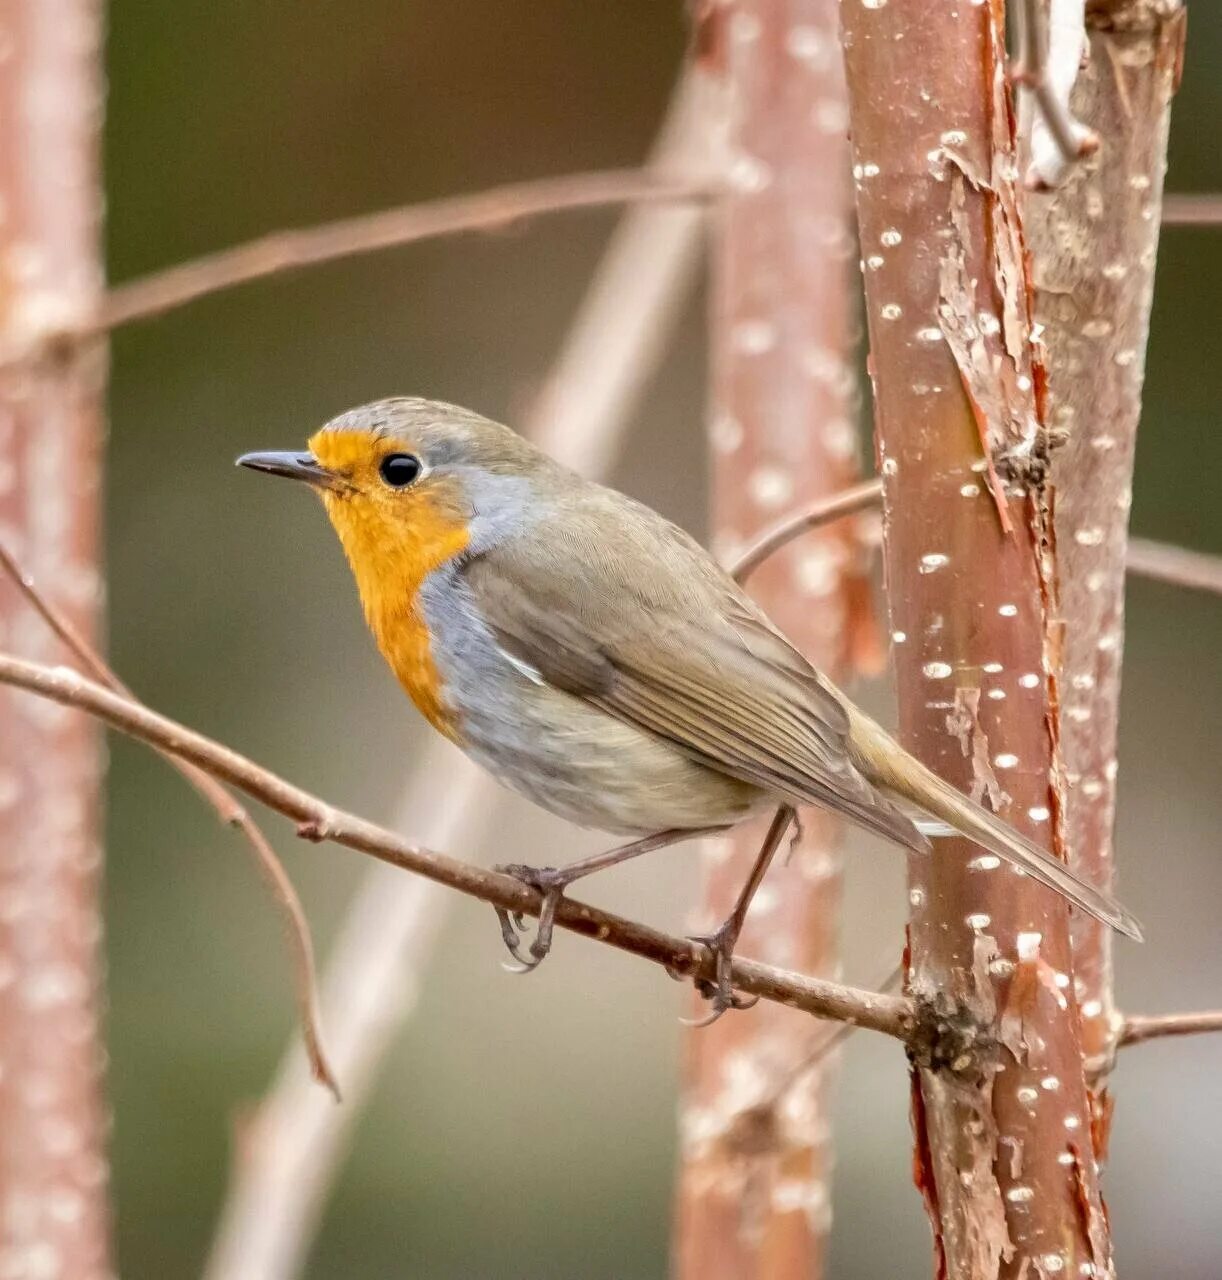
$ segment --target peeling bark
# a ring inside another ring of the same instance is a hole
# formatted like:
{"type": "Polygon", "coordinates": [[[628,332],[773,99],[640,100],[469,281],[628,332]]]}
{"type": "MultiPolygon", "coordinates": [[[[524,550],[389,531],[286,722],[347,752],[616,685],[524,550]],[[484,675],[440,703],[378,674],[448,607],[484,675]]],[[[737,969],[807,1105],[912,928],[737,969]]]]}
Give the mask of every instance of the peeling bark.
{"type": "MultiPolygon", "coordinates": [[[[99,1026],[99,738],[89,717],[10,691],[0,694],[0,1120],[0,1275],[89,1280],[108,1274],[108,1213],[99,1026]]],[[[99,76],[100,8],[91,0],[0,0],[0,346],[17,345],[90,314],[101,291],[96,229],[100,213],[97,162],[102,102],[99,76]]],[[[97,351],[0,376],[0,535],[55,603],[85,635],[94,631],[100,604],[97,535],[104,359],[97,351]]],[[[7,647],[51,663],[64,658],[39,618],[10,590],[0,594],[0,629],[7,647]]]]}
{"type": "MultiPolygon", "coordinates": [[[[1019,218],[1013,112],[1005,84],[1002,4],[934,6],[924,0],[841,0],[876,409],[876,439],[885,490],[885,554],[903,742],[927,764],[1055,852],[1064,854],[1059,718],[1058,550],[1052,516],[1041,350],[1033,343],[1025,247],[1019,218]]],[[[1111,1274],[1111,1247],[1089,1144],[1089,1110],[1070,967],[1069,921],[1065,903],[966,842],[953,839],[910,866],[909,989],[922,1008],[921,1027],[912,1051],[917,1168],[935,1236],[938,1272],[954,1279],[1111,1274]]]]}
{"type": "MultiPolygon", "coordinates": [[[[857,478],[850,267],[853,249],[844,94],[834,0],[735,0],[704,11],[699,48],[703,64],[723,82],[729,172],[736,190],[724,203],[714,249],[712,431],[714,548],[723,562],[732,560],[778,517],[857,478]]],[[[800,1076],[794,1070],[812,1050],[811,1024],[786,1010],[760,1007],[687,1037],[674,1273],[691,1280],[782,1280],[822,1275],[830,1215],[827,1114],[830,1058],[800,1076]]],[[[878,657],[862,548],[848,522],[794,542],[760,568],[750,587],[778,623],[820,666],[839,676],[878,657]]],[[[778,859],[756,898],[742,950],[812,974],[835,972],[840,891],[840,825],[827,815],[805,811],[803,836],[786,864],[778,859]]],[[[758,851],[763,828],[709,843],[703,925],[724,916],[758,851]]]]}
{"type": "MultiPolygon", "coordinates": [[[[1065,705],[1062,732],[1067,784],[1067,840],[1072,864],[1081,876],[1103,889],[1111,889],[1128,516],[1158,239],[1170,109],[1182,56],[1185,10],[1173,0],[1157,5],[1130,2],[1092,5],[1088,20],[1089,58],[1076,83],[1071,109],[1102,140],[1099,151],[1078,166],[1054,195],[1028,194],[1023,215],[1032,253],[1036,316],[1043,328],[1049,368],[1050,424],[1062,443],[1053,453],[1064,644],[1060,677],[1065,705]]],[[[1083,917],[1073,921],[1074,975],[1088,1060],[1110,1064],[1121,1027],[1113,999],[1110,931],[1083,917]]],[[[1094,1108],[1100,1123],[1107,1112],[1104,1079],[1097,1080],[1094,1108]]]]}

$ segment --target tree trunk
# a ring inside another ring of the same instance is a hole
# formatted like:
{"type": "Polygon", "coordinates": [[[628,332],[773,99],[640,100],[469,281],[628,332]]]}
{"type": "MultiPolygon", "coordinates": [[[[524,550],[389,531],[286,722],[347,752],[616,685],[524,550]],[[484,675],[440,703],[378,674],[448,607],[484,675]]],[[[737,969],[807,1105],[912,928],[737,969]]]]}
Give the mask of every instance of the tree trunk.
{"type": "MultiPolygon", "coordinates": [[[[876,438],[885,485],[885,554],[903,742],[932,768],[1064,857],[1064,780],[1059,738],[1059,560],[1051,513],[1041,354],[1033,344],[1025,250],[1018,218],[1013,120],[1006,88],[1002,4],[931,5],[925,0],[846,0],[841,4],[876,404],[876,438]]],[[[1071,964],[1068,914],[1064,902],[964,841],[952,840],[910,865],[909,989],[920,1005],[923,1035],[912,1051],[916,1174],[934,1230],[938,1274],[956,1279],[1111,1274],[1111,1246],[1098,1186],[1071,964]]]]}
{"type": "MultiPolygon", "coordinates": [[[[1081,875],[1104,890],[1112,887],[1117,734],[1121,671],[1127,529],[1158,239],[1170,109],[1182,55],[1185,10],[1177,4],[1094,3],[1088,16],[1089,57],[1079,76],[1071,103],[1074,115],[1100,137],[1100,151],[1073,169],[1056,193],[1027,195],[1022,213],[1032,253],[1037,319],[1043,327],[1049,370],[1049,422],[1061,441],[1052,456],[1064,640],[1060,678],[1065,712],[1062,741],[1068,787],[1066,833],[1071,862],[1081,875]]],[[[1120,1027],[1112,990],[1110,930],[1084,915],[1073,921],[1074,978],[1088,1063],[1101,1070],[1111,1064],[1120,1027]]],[[[1093,1089],[1094,1114],[1105,1151],[1109,1109],[1105,1079],[1100,1073],[1093,1089]]]]}
{"type": "MultiPolygon", "coordinates": [[[[704,64],[723,84],[730,175],[736,189],[722,207],[714,248],[711,432],[714,548],[725,563],[785,512],[850,483],[857,475],[850,278],[853,249],[844,95],[834,0],[737,0],[709,11],[697,34],[704,64]]],[[[689,1280],[780,1280],[821,1275],[830,1219],[827,1061],[800,1073],[824,1030],[780,1007],[759,1007],[687,1036],[674,1274],[689,1280]]],[[[862,552],[849,525],[807,536],[778,554],[752,579],[751,590],[787,634],[820,666],[843,678],[858,658],[875,656],[862,552]]],[[[804,835],[786,865],[779,858],[756,898],[741,952],[808,973],[828,975],[836,970],[840,872],[840,824],[821,813],[803,812],[804,835]]],[[[709,844],[710,869],[703,904],[704,923],[713,925],[726,914],[758,851],[766,822],[709,844]]]]}
{"type": "MultiPolygon", "coordinates": [[[[100,1030],[99,805],[100,741],[89,717],[11,691],[0,694],[0,1026],[0,1271],[5,1276],[88,1280],[109,1274],[100,1030]]],[[[100,291],[98,155],[102,100],[99,53],[102,14],[94,0],[0,0],[0,347],[22,350],[38,344],[39,336],[89,315],[100,291]]],[[[97,350],[75,355],[61,353],[0,375],[0,535],[48,595],[86,635],[96,628],[101,597],[97,542],[104,356],[97,350]]],[[[7,647],[52,663],[65,659],[37,616],[10,589],[0,594],[0,627],[7,647]]]]}

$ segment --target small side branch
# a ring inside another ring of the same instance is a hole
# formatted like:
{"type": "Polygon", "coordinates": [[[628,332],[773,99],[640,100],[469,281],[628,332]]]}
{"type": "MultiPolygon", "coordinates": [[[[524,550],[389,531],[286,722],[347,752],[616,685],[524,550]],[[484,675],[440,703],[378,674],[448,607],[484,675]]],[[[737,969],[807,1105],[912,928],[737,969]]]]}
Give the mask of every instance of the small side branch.
{"type": "Polygon", "coordinates": [[[778,524],[767,532],[735,562],[731,571],[736,580],[743,582],[771,556],[791,541],[803,534],[833,521],[880,505],[882,498],[882,482],[876,478],[856,484],[828,497],[819,499],[794,516],[778,524]]]}
{"type": "Polygon", "coordinates": [[[1222,194],[1208,193],[1204,194],[1172,194],[1163,196],[1162,222],[1165,226],[1222,227],[1222,194]]]}
{"type": "Polygon", "coordinates": [[[1148,1016],[1131,1016],[1125,1018],[1118,1040],[1118,1048],[1134,1045],[1160,1038],[1196,1035],[1222,1032],[1222,1009],[1204,1012],[1148,1016]]]}
{"type": "MultiPolygon", "coordinates": [[[[879,507],[882,497],[882,482],[876,477],[817,501],[771,528],[731,566],[731,574],[742,583],[768,558],[790,542],[810,531],[841,518],[879,507]]],[[[1129,543],[1126,564],[1128,574],[1193,590],[1222,595],[1222,557],[1148,539],[1134,538],[1129,543]]]]}
{"type": "MultiPolygon", "coordinates": [[[[420,875],[514,914],[539,916],[541,895],[516,879],[420,847],[379,826],[330,805],[229,748],[65,668],[29,662],[9,654],[0,654],[0,682],[87,712],[123,733],[186,760],[296,822],[305,839],[331,841],[420,875]]],[[[863,991],[736,957],[731,975],[736,990],[825,1018],[848,1022],[905,1040],[913,1023],[913,1007],[905,997],[863,991]]],[[[651,961],[675,975],[712,981],[716,978],[714,958],[706,947],[566,897],[556,913],[555,925],[651,961]]]]}
{"type": "Polygon", "coordinates": [[[1222,594],[1222,557],[1141,538],[1132,538],[1129,543],[1126,562],[1128,573],[1193,590],[1222,594]]]}
{"type": "Polygon", "coordinates": [[[1070,97],[1086,47],[1085,0],[1021,0],[1016,9],[1019,52],[1012,79],[1029,89],[1036,105],[1030,128],[1030,163],[1025,177],[1028,187],[1047,190],[1060,182],[1070,166],[1099,148],[1098,136],[1075,119],[1070,112],[1070,97]]]}
{"type": "Polygon", "coordinates": [[[112,288],[94,315],[81,318],[79,323],[19,335],[9,350],[0,353],[0,368],[63,352],[121,326],[155,317],[209,295],[271,276],[441,236],[465,232],[501,230],[523,220],[545,214],[638,202],[701,201],[713,194],[708,176],[668,175],[645,169],[625,169],[572,174],[509,184],[478,193],[446,197],[297,230],[283,230],[112,288]]]}
{"type": "MultiPolygon", "coordinates": [[[[162,749],[161,754],[214,810],[222,824],[238,830],[252,849],[259,870],[282,913],[291,948],[297,1003],[303,1038],[313,1077],[340,1100],[339,1086],[324,1049],[318,1000],[315,952],[303,906],[282,863],[249,813],[210,774],[162,749]]],[[[6,547],[0,543],[0,568],[70,653],[98,683],[133,701],[135,695],[63,614],[46,599],[6,547]]]]}

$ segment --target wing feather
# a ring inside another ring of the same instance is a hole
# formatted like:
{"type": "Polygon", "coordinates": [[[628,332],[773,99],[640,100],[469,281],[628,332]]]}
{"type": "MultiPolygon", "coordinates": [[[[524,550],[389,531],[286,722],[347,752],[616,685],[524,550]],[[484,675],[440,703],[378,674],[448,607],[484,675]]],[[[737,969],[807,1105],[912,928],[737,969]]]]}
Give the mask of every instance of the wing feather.
{"type": "Polygon", "coordinates": [[[707,766],[762,787],[798,803],[816,803],[844,813],[866,827],[911,848],[927,847],[912,823],[859,773],[848,758],[848,716],[832,689],[695,543],[651,512],[630,524],[642,554],[606,555],[604,548],[623,538],[623,517],[613,509],[612,500],[646,510],[609,491],[592,489],[596,499],[582,524],[584,536],[567,536],[560,554],[547,554],[540,564],[540,539],[511,540],[469,559],[461,572],[479,610],[506,652],[537,670],[548,683],[671,742],[707,766]]]}

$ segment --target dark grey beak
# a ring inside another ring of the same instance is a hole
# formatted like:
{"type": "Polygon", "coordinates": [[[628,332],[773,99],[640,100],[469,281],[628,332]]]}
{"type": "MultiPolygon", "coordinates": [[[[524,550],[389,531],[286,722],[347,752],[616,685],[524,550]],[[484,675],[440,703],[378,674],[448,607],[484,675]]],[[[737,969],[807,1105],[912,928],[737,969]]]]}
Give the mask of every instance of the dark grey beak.
{"type": "Polygon", "coordinates": [[[342,484],[338,477],[321,466],[312,454],[283,451],[249,452],[236,459],[236,465],[305,482],[317,488],[334,489],[342,484]]]}

